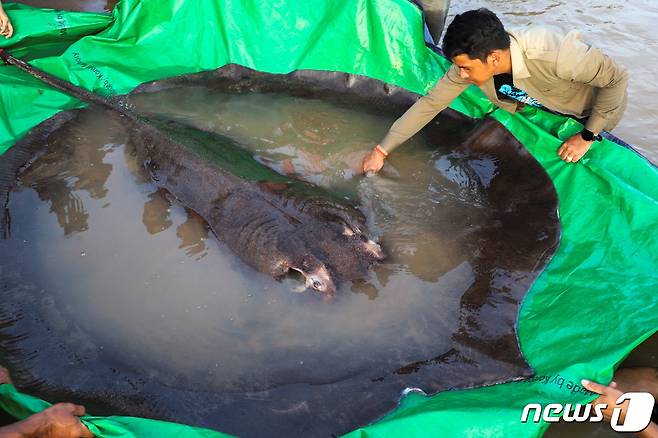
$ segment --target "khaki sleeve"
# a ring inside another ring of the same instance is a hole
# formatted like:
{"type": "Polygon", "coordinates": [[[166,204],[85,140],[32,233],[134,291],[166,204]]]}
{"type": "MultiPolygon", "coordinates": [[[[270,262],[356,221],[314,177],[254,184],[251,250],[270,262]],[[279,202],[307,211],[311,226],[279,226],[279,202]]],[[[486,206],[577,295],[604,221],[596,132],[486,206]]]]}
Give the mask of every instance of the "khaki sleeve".
{"type": "Polygon", "coordinates": [[[629,78],[626,70],[596,48],[584,43],[577,31],[571,31],[566,36],[560,47],[557,62],[557,75],[563,79],[586,84],[598,89],[595,95],[591,114],[585,128],[593,132],[598,133],[604,130],[611,130],[620,120],[625,108],[627,87],[629,78]]]}
{"type": "Polygon", "coordinates": [[[419,131],[441,111],[447,107],[469,84],[469,83],[461,78],[457,67],[453,65],[429,92],[415,103],[397,120],[393,124],[380,144],[383,149],[390,153],[397,147],[419,131]]]}

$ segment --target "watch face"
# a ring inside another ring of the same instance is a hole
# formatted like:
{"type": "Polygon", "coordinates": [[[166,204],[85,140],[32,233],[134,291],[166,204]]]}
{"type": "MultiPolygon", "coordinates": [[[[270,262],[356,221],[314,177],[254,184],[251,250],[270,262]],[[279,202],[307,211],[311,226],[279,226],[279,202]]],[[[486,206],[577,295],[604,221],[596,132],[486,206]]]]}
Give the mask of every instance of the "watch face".
{"type": "Polygon", "coordinates": [[[594,139],[594,135],[591,131],[584,129],[581,132],[581,137],[586,141],[591,141],[594,139]]]}

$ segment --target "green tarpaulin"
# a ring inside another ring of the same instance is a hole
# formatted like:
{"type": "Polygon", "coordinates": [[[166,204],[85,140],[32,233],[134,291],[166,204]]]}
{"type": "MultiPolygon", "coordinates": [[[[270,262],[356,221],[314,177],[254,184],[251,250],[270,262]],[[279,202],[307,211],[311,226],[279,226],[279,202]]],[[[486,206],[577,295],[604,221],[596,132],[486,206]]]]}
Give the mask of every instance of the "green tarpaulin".
{"type": "MultiPolygon", "coordinates": [[[[538,375],[531,380],[471,390],[449,391],[429,398],[413,394],[406,397],[399,408],[377,423],[353,432],[352,436],[537,436],[547,424],[522,424],[519,419],[525,403],[585,402],[593,398],[579,388],[580,378],[609,382],[615,366],[637,345],[658,329],[658,242],[654,237],[658,218],[658,173],[653,165],[633,151],[606,140],[593,146],[587,156],[575,164],[564,164],[555,153],[562,141],[582,128],[576,121],[529,108],[514,116],[497,109],[492,113],[521,141],[552,177],[558,193],[563,233],[559,250],[527,296],[520,311],[518,329],[522,350],[538,375]]],[[[111,16],[102,14],[66,13],[6,5],[17,34],[0,45],[32,61],[35,66],[102,94],[125,93],[146,81],[211,69],[234,63],[271,73],[285,73],[298,69],[332,70],[369,76],[420,93],[426,92],[444,72],[449,63],[424,45],[421,12],[407,0],[122,0],[111,16]]],[[[60,110],[81,104],[10,67],[0,67],[0,154],[31,128],[60,110]]],[[[148,420],[115,417],[105,418],[88,417],[84,419],[98,436],[213,436],[209,431],[148,420]]],[[[45,406],[43,402],[15,392],[11,385],[1,386],[0,403],[11,414],[22,417],[45,406]]],[[[476,88],[470,88],[451,107],[470,116],[479,117],[495,109],[476,88]]]]}

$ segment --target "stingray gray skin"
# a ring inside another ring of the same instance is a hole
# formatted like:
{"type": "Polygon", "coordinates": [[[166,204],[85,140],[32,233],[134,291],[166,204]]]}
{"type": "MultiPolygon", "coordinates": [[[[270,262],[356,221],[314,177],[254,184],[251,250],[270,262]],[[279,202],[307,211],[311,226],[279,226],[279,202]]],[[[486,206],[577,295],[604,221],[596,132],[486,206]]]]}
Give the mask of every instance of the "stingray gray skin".
{"type": "Polygon", "coordinates": [[[230,139],[215,134],[199,131],[175,122],[144,118],[132,112],[120,104],[98,96],[63,80],[54,77],[0,51],[0,58],[62,91],[85,102],[100,105],[121,116],[129,127],[135,152],[157,185],[171,193],[183,204],[204,218],[218,238],[246,262],[259,271],[277,278],[284,276],[292,269],[304,275],[306,286],[326,296],[333,296],[339,281],[363,278],[374,263],[383,259],[382,248],[364,235],[365,219],[359,211],[319,187],[283,176],[258,163],[242,148],[230,139]]]}
{"type": "Polygon", "coordinates": [[[337,281],[355,279],[364,277],[372,263],[383,258],[381,248],[363,235],[365,218],[358,210],[344,204],[321,188],[296,180],[287,178],[256,162],[245,150],[226,138],[214,134],[196,130],[172,121],[145,120],[131,115],[136,129],[132,129],[131,142],[155,182],[177,197],[185,205],[194,210],[206,220],[216,235],[244,260],[258,270],[276,278],[286,275],[291,269],[303,273],[308,287],[329,295],[335,293],[337,281]]]}

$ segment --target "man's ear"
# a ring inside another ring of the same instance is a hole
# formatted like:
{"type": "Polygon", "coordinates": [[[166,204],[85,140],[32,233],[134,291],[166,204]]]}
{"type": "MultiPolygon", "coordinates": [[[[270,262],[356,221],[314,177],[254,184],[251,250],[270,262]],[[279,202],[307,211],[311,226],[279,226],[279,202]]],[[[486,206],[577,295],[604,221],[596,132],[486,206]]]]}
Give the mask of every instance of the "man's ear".
{"type": "Polygon", "coordinates": [[[487,59],[491,61],[491,63],[493,66],[497,66],[500,62],[501,58],[501,54],[497,51],[493,51],[488,54],[487,59]]]}

